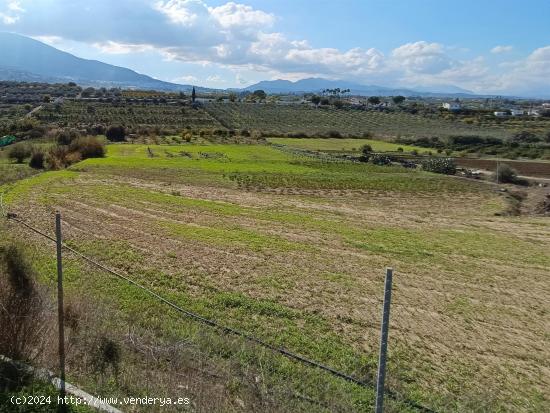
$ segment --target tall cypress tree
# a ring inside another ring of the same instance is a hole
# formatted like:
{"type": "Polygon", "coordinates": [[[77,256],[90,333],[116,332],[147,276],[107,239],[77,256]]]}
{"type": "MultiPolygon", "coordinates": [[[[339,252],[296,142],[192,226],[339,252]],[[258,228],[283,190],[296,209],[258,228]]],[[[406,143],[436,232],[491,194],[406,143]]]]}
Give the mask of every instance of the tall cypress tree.
{"type": "Polygon", "coordinates": [[[193,85],[191,97],[192,97],[192,101],[194,104],[196,97],[196,95],[195,88],[193,85]]]}

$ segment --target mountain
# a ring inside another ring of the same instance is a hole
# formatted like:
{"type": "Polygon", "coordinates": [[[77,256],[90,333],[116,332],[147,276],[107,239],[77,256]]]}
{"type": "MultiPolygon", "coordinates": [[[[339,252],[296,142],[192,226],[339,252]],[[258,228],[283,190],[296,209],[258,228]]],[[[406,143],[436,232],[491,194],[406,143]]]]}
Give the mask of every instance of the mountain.
{"type": "Polygon", "coordinates": [[[469,90],[461,88],[457,86],[453,85],[439,85],[430,87],[424,86],[415,86],[410,88],[422,93],[428,93],[449,94],[467,94],[474,95],[475,93],[469,90]]]}
{"type": "Polygon", "coordinates": [[[308,78],[293,82],[286,80],[282,80],[262,81],[242,89],[240,91],[252,91],[260,89],[268,93],[293,93],[297,94],[306,93],[318,93],[324,89],[350,89],[350,93],[354,95],[364,95],[391,96],[402,95],[407,97],[414,96],[464,96],[469,95],[476,96],[473,92],[451,85],[440,86],[432,88],[425,87],[411,88],[394,88],[372,85],[364,85],[347,81],[323,79],[324,78],[308,78]]]}
{"type": "Polygon", "coordinates": [[[0,69],[0,80],[28,81],[39,82],[67,82],[72,81],[84,86],[96,86],[164,90],[190,90],[193,86],[187,85],[182,85],[161,81],[126,68],[116,66],[93,60],[83,59],[62,51],[38,41],[27,37],[11,33],[0,33],[0,48],[1,52],[0,69]]]}

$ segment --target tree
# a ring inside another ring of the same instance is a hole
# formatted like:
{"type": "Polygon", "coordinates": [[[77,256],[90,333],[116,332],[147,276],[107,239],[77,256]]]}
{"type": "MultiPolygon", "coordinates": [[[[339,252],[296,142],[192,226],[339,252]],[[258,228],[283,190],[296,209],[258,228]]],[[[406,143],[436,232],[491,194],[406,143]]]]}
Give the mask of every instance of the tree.
{"type": "Polygon", "coordinates": [[[43,98],[43,102],[46,103],[50,103],[51,99],[50,95],[44,95],[43,98]]]}
{"type": "Polygon", "coordinates": [[[371,96],[368,98],[368,102],[373,105],[377,105],[380,104],[381,101],[379,97],[377,96],[371,96]]]}
{"type": "Polygon", "coordinates": [[[361,150],[363,155],[370,155],[372,152],[373,151],[371,145],[369,144],[365,144],[362,148],[361,150]]]}
{"type": "Polygon", "coordinates": [[[550,131],[548,131],[545,136],[544,139],[546,143],[550,143],[550,131]]]}
{"type": "Polygon", "coordinates": [[[81,96],[87,98],[95,94],[95,89],[92,87],[88,87],[81,92],[81,96]]]}
{"type": "Polygon", "coordinates": [[[518,179],[517,171],[511,167],[507,164],[500,164],[497,170],[494,175],[494,180],[498,183],[516,183],[518,179]]]}
{"type": "Polygon", "coordinates": [[[196,93],[195,88],[193,85],[191,97],[192,99],[192,103],[195,103],[196,97],[196,93]]]}
{"type": "Polygon", "coordinates": [[[321,103],[321,98],[319,96],[315,95],[313,95],[310,99],[311,102],[316,105],[319,105],[320,101],[321,103]]]}
{"type": "Polygon", "coordinates": [[[25,143],[18,143],[14,145],[13,145],[9,151],[7,156],[11,159],[15,159],[17,163],[23,163],[23,161],[27,158],[31,156],[31,149],[29,145],[25,143]]]}
{"type": "Polygon", "coordinates": [[[107,139],[114,142],[121,142],[125,140],[125,138],[126,132],[124,127],[119,125],[120,126],[111,126],[107,129],[106,134],[107,139]]]}
{"type": "Polygon", "coordinates": [[[265,100],[267,96],[266,92],[263,90],[255,90],[253,93],[253,95],[259,99],[261,101],[265,100]]]}
{"type": "Polygon", "coordinates": [[[399,95],[400,96],[395,96],[392,98],[393,102],[397,105],[399,105],[405,101],[407,99],[403,96],[399,95]]]}
{"type": "Polygon", "coordinates": [[[237,98],[237,97],[236,93],[232,92],[230,92],[228,97],[230,102],[235,102],[237,98]]]}
{"type": "Polygon", "coordinates": [[[44,169],[45,156],[44,152],[43,152],[39,150],[33,152],[30,160],[29,165],[31,168],[38,169],[44,169]]]}

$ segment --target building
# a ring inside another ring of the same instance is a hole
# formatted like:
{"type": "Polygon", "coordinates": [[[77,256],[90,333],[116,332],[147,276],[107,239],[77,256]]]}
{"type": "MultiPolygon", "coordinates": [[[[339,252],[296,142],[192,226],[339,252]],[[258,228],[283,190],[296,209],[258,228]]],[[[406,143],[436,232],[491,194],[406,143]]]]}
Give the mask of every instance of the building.
{"type": "Polygon", "coordinates": [[[461,110],[461,104],[458,102],[449,102],[451,103],[445,102],[447,103],[443,103],[442,107],[447,110],[452,111],[457,111],[461,110]]]}
{"type": "Polygon", "coordinates": [[[495,111],[494,114],[495,117],[500,117],[500,118],[509,116],[509,112],[501,111],[495,111]]]}
{"type": "Polygon", "coordinates": [[[512,116],[523,116],[525,113],[526,112],[522,109],[511,109],[510,112],[512,116]]]}

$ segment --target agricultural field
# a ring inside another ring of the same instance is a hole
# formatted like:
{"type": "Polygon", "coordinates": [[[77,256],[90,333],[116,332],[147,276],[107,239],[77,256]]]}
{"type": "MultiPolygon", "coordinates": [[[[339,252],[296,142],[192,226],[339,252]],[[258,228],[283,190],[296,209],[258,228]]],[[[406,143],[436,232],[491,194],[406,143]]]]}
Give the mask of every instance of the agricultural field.
{"type": "Polygon", "coordinates": [[[505,137],[509,134],[503,130],[471,126],[463,123],[428,117],[411,115],[403,112],[389,113],[375,111],[341,110],[326,108],[319,108],[303,105],[245,104],[215,103],[208,103],[204,108],[224,126],[231,129],[255,129],[270,132],[275,136],[284,133],[301,132],[311,135],[336,131],[346,135],[355,135],[359,137],[365,133],[371,133],[387,136],[434,136],[471,135],[505,137]]]}
{"type": "MultiPolygon", "coordinates": [[[[182,307],[329,366],[372,384],[375,374],[385,267],[395,268],[389,348],[388,411],[417,411],[416,403],[438,412],[493,411],[537,412],[550,410],[549,334],[547,325],[550,266],[549,220],[539,216],[505,216],[511,198],[493,185],[396,167],[330,161],[282,151],[270,145],[200,144],[164,145],[111,144],[106,157],[82,161],[65,170],[47,172],[1,187],[6,205],[24,221],[51,234],[55,209],[62,211],[66,244],[120,271],[182,307]]],[[[85,265],[72,256],[67,256],[67,297],[85,296],[94,319],[105,321],[99,328],[122,347],[122,374],[94,381],[78,361],[87,354],[73,346],[68,356],[69,378],[91,393],[131,391],[157,395],[185,387],[197,411],[365,411],[373,407],[374,390],[353,384],[235,340],[172,314],[170,310],[131,285],[85,265]],[[154,376],[152,371],[174,369],[170,376],[154,376]],[[108,307],[107,317],[94,316],[100,306],[108,307]],[[190,356],[184,364],[181,354],[190,356]]],[[[46,283],[51,283],[55,266],[54,250],[15,222],[7,222],[3,230],[34,250],[37,269],[46,283]]],[[[321,143],[337,146],[332,140],[321,143]]]]}
{"type": "Polygon", "coordinates": [[[202,109],[196,109],[186,106],[159,104],[117,104],[102,102],[69,101],[57,108],[53,105],[50,105],[35,115],[42,123],[54,123],[60,126],[79,127],[84,127],[99,124],[109,125],[116,124],[134,128],[151,127],[177,129],[182,130],[186,128],[196,129],[205,127],[210,128],[223,128],[218,122],[202,109]]]}
{"type": "Polygon", "coordinates": [[[275,144],[283,145],[295,148],[304,149],[312,151],[335,152],[360,152],[363,145],[370,145],[375,152],[398,152],[399,147],[405,152],[417,151],[419,154],[423,153],[434,152],[434,149],[410,145],[403,145],[379,140],[358,138],[356,139],[345,138],[341,139],[335,138],[309,138],[305,139],[299,138],[268,138],[268,141],[275,144]]]}

